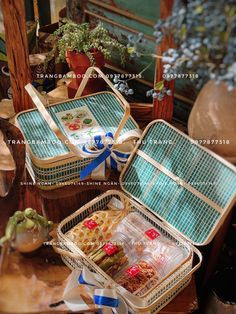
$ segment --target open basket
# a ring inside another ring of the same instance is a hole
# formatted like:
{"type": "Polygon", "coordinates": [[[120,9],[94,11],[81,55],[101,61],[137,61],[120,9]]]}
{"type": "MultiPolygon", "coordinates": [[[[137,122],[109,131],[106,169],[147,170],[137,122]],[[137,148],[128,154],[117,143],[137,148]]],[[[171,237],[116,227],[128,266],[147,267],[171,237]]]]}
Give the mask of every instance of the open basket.
{"type": "Polygon", "coordinates": [[[166,235],[169,239],[173,239],[187,251],[187,257],[175,270],[165,277],[147,294],[143,298],[146,306],[140,307],[127,301],[131,309],[136,313],[148,312],[157,313],[185,287],[190,283],[192,274],[201,266],[202,255],[194,245],[205,245],[211,241],[224,220],[235,201],[236,193],[236,170],[232,165],[215,154],[195,143],[187,136],[164,121],[158,120],[148,125],[121,174],[120,183],[124,192],[114,191],[109,191],[96,198],[62,221],[58,227],[59,248],[55,248],[67,265],[72,269],[80,268],[83,264],[102,276],[105,288],[110,285],[119,288],[113,280],[86,256],[82,250],[67,237],[66,233],[92,213],[99,210],[105,209],[112,197],[117,198],[132,209],[140,214],[156,228],[166,235]],[[198,256],[199,261],[193,265],[194,255],[198,256]]]}
{"type": "MultiPolygon", "coordinates": [[[[83,143],[78,141],[73,142],[73,138],[78,139],[84,136],[91,140],[90,137],[97,135],[96,130],[105,134],[109,132],[113,134],[115,143],[118,141],[127,141],[139,137],[141,133],[137,124],[130,115],[130,108],[128,103],[118,90],[116,90],[113,85],[100,69],[95,67],[90,67],[86,72],[74,99],[64,102],[48,105],[44,97],[30,84],[25,87],[37,108],[21,112],[15,118],[16,124],[21,130],[25,139],[27,148],[27,166],[30,172],[33,176],[39,188],[44,189],[54,189],[66,184],[74,183],[80,180],[80,173],[94,158],[83,153],[83,143]],[[101,92],[86,96],[80,97],[90,77],[94,71],[109,85],[113,92],[101,92]],[[85,121],[88,127],[91,122],[91,127],[81,135],[77,128],[83,129],[85,121]],[[82,120],[82,115],[87,115],[88,118],[82,120]]],[[[104,177],[106,180],[109,174],[109,170],[104,177]]]]}

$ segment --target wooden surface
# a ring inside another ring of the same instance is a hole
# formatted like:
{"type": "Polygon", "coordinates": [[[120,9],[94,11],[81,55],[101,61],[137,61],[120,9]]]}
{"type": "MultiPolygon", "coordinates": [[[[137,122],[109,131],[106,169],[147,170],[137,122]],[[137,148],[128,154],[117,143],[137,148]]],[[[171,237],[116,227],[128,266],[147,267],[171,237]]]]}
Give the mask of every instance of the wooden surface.
{"type": "Polygon", "coordinates": [[[24,88],[27,83],[31,82],[31,75],[28,54],[28,47],[26,31],[24,7],[24,0],[2,0],[1,3],[4,22],[5,31],[6,47],[8,59],[8,64],[10,75],[13,98],[14,107],[16,112],[28,109],[32,107],[32,103],[27,93],[24,88]]]}
{"type": "Polygon", "coordinates": [[[66,308],[65,306],[61,306],[56,309],[50,308],[49,304],[57,302],[61,299],[64,288],[66,284],[66,280],[70,273],[70,270],[61,262],[60,257],[53,252],[51,248],[43,248],[33,254],[24,256],[16,252],[12,252],[5,261],[3,270],[0,276],[0,313],[34,313],[55,312],[53,311],[63,312],[66,308]]]}
{"type": "MultiPolygon", "coordinates": [[[[43,247],[30,255],[23,255],[16,252],[11,252],[5,261],[4,265],[3,272],[0,276],[0,314],[10,313],[19,314],[40,313],[67,313],[65,305],[61,305],[53,308],[49,305],[61,300],[62,296],[70,271],[61,261],[58,255],[53,252],[51,248],[47,247],[43,247]]],[[[194,279],[192,279],[190,285],[183,290],[177,297],[160,312],[162,314],[192,313],[197,307],[197,303],[194,279]]]]}
{"type": "MultiPolygon", "coordinates": [[[[156,119],[163,119],[167,121],[171,121],[173,116],[174,102],[174,82],[173,80],[169,82],[164,83],[166,87],[172,90],[172,96],[165,96],[163,100],[161,101],[156,100],[158,99],[154,99],[153,104],[153,118],[156,119]]],[[[171,0],[161,0],[160,5],[160,13],[161,19],[165,20],[169,15],[171,15],[173,3],[175,1],[171,0]]],[[[173,40],[170,36],[166,35],[163,39],[160,45],[159,45],[157,49],[157,53],[158,55],[162,55],[164,51],[166,51],[168,48],[173,47],[173,40]]],[[[158,59],[156,63],[156,75],[155,82],[158,82],[163,80],[163,65],[161,59],[158,59]]]]}
{"type": "MultiPolygon", "coordinates": [[[[38,313],[66,313],[67,311],[64,305],[52,308],[50,304],[60,301],[70,270],[60,262],[60,258],[48,247],[44,247],[39,250],[29,255],[22,255],[12,251],[7,258],[4,258],[2,273],[0,276],[0,313],[17,313],[21,314],[38,313]]],[[[89,181],[74,186],[70,186],[51,191],[41,191],[31,184],[32,182],[27,174],[22,181],[22,195],[19,207],[21,210],[29,206],[34,208],[41,212],[50,219],[58,222],[79,208],[85,203],[109,189],[121,189],[118,182],[119,174],[112,173],[109,182],[95,182],[89,181]]],[[[169,304],[160,312],[164,314],[183,313],[190,313],[197,308],[197,299],[194,279],[189,286],[183,291],[169,304]]]]}

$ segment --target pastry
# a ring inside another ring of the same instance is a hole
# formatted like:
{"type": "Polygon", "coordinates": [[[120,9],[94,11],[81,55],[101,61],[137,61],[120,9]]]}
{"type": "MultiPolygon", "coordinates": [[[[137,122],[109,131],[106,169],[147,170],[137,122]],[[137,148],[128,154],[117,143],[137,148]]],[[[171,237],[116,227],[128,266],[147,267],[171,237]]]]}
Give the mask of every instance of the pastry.
{"type": "Polygon", "coordinates": [[[66,236],[82,250],[87,254],[95,250],[101,246],[105,242],[109,241],[112,235],[112,232],[118,223],[121,221],[125,214],[125,211],[113,210],[105,210],[103,211],[99,211],[95,212],[75,226],[66,233],[66,236]]]}
{"type": "Polygon", "coordinates": [[[128,268],[117,278],[116,282],[122,286],[128,291],[132,293],[134,293],[143,287],[150,279],[154,277],[156,278],[157,277],[157,273],[153,266],[145,260],[140,260],[139,262],[133,265],[128,268]]]}
{"type": "Polygon", "coordinates": [[[114,243],[110,242],[109,242],[94,252],[93,252],[89,254],[89,258],[93,261],[104,271],[110,276],[112,277],[127,263],[128,259],[128,258],[125,253],[124,249],[122,245],[115,245],[114,243]]]}

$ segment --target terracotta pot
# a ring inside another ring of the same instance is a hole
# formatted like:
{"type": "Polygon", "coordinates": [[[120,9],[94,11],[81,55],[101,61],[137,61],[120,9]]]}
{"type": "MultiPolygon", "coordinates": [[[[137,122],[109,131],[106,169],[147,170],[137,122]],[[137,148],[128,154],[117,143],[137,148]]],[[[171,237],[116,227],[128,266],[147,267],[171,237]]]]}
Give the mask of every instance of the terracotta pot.
{"type": "Polygon", "coordinates": [[[201,90],[195,102],[188,121],[188,128],[189,134],[192,138],[197,140],[206,140],[206,144],[202,141],[200,142],[216,153],[227,159],[231,162],[236,163],[236,89],[229,93],[224,83],[218,86],[216,85],[214,81],[209,81],[201,90]]]}
{"type": "MultiPolygon", "coordinates": [[[[66,59],[69,66],[71,70],[73,70],[76,75],[76,79],[73,79],[71,83],[68,87],[68,94],[70,98],[73,98],[77,89],[79,86],[87,69],[91,66],[90,60],[89,59],[85,53],[78,53],[74,51],[69,51],[68,50],[66,59]]],[[[105,87],[105,85],[98,82],[101,81],[97,78],[90,78],[84,91],[82,95],[85,95],[97,92],[103,90],[105,87]]],[[[91,51],[95,61],[94,65],[100,68],[100,69],[105,65],[105,61],[104,56],[100,51],[91,51]]]]}
{"type": "MultiPolygon", "coordinates": [[[[91,63],[89,59],[85,53],[78,53],[74,51],[68,51],[67,53],[67,57],[66,59],[69,66],[77,75],[77,82],[81,82],[82,78],[80,75],[83,75],[86,71],[91,65],[91,63]]],[[[94,51],[90,53],[92,54],[95,61],[95,66],[102,68],[105,64],[104,55],[99,51],[94,51]]]]}

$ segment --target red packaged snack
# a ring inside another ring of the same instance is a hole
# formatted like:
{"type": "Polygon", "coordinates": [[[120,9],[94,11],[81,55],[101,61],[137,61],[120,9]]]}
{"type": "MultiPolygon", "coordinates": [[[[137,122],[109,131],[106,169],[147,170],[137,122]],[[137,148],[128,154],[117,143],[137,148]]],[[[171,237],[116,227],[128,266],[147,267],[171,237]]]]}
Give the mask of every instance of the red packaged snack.
{"type": "Polygon", "coordinates": [[[98,266],[110,276],[113,277],[124,267],[126,267],[129,261],[129,253],[131,250],[129,243],[129,239],[124,235],[120,233],[115,233],[111,239],[111,241],[103,245],[97,249],[93,251],[88,255],[90,259],[94,261],[98,266]]]}
{"type": "Polygon", "coordinates": [[[116,281],[117,283],[123,287],[128,291],[132,293],[137,294],[148,284],[150,280],[155,278],[155,283],[157,284],[159,278],[158,273],[155,267],[153,259],[149,256],[147,256],[133,264],[123,271],[118,274],[116,281]]]}

